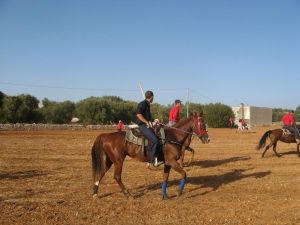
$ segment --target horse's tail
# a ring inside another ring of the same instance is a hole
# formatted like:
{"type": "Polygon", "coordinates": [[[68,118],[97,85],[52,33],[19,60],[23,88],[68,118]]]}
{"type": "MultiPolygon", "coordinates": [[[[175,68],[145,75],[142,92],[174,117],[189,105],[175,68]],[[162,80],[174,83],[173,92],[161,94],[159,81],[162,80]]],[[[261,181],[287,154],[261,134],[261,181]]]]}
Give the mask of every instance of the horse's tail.
{"type": "Polygon", "coordinates": [[[264,147],[266,143],[266,140],[269,136],[272,131],[270,130],[266,132],[265,133],[260,140],[256,148],[258,150],[264,147]]]}
{"type": "Polygon", "coordinates": [[[102,151],[102,143],[101,136],[98,136],[93,145],[91,153],[92,161],[92,171],[93,181],[94,183],[97,175],[98,174],[100,174],[101,170],[101,154],[103,154],[102,151]]]}

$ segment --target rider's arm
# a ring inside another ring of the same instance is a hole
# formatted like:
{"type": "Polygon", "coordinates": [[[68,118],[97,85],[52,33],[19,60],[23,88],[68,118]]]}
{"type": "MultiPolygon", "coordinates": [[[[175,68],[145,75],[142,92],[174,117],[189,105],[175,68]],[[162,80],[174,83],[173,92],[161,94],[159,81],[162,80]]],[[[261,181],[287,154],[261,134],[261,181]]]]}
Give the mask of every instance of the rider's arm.
{"type": "Polygon", "coordinates": [[[147,126],[148,128],[149,126],[149,121],[146,120],[142,114],[137,114],[138,119],[145,123],[147,126]]]}

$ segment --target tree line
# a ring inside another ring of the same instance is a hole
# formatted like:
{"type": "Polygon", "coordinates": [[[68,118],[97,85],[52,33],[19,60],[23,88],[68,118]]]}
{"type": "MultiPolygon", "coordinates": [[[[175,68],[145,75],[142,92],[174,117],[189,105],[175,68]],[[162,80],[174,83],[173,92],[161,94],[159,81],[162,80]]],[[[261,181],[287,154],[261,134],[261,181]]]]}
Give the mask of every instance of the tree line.
{"type": "MultiPolygon", "coordinates": [[[[136,112],[137,102],[123,100],[122,98],[115,96],[89,97],[76,103],[69,101],[60,102],[52,101],[46,98],[41,101],[43,107],[39,107],[39,100],[35,97],[31,95],[25,94],[14,96],[9,96],[0,91],[0,123],[47,123],[60,124],[69,123],[73,117],[78,117],[83,124],[116,124],[118,120],[122,120],[124,124],[134,123],[136,119],[136,112]]],[[[228,118],[234,115],[231,107],[220,103],[208,104],[188,103],[189,112],[204,112],[205,120],[209,127],[228,127],[228,118]]],[[[157,118],[161,121],[167,123],[169,111],[172,105],[167,105],[167,106],[156,103],[151,105],[151,111],[154,118],[157,118]]],[[[288,109],[281,109],[273,109],[273,122],[280,121],[281,118],[288,109]]],[[[187,105],[182,105],[180,112],[180,118],[186,117],[187,105]]],[[[298,106],[295,112],[298,121],[300,119],[300,106],[298,106]]]]}

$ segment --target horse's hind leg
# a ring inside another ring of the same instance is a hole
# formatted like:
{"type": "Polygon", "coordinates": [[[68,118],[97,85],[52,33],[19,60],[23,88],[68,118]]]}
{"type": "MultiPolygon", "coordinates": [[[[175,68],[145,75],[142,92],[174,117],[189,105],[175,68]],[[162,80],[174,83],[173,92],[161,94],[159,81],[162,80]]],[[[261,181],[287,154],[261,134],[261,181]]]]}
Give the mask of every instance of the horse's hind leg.
{"type": "Polygon", "coordinates": [[[93,192],[93,196],[96,197],[98,192],[99,186],[100,183],[105,174],[110,168],[112,164],[112,163],[107,157],[105,161],[104,160],[105,165],[104,165],[103,169],[100,170],[99,175],[99,179],[94,183],[93,192]]]}
{"type": "Polygon", "coordinates": [[[120,187],[122,192],[126,197],[130,197],[131,196],[127,189],[125,187],[123,183],[122,182],[121,176],[123,164],[124,160],[120,161],[114,162],[114,178],[120,187]]]}
{"type": "Polygon", "coordinates": [[[277,157],[281,157],[281,155],[277,153],[276,149],[277,145],[277,143],[276,141],[273,145],[273,150],[275,154],[277,157]]]}
{"type": "Polygon", "coordinates": [[[263,158],[266,152],[272,145],[273,144],[268,144],[270,145],[267,145],[263,153],[262,154],[262,158],[263,158]]]}

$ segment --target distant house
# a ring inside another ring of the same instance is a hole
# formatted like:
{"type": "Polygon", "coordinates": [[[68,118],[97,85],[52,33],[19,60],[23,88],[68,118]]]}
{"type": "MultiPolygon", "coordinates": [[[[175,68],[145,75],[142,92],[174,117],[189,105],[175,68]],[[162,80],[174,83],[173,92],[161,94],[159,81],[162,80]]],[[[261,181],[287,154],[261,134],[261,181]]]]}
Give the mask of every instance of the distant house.
{"type": "Polygon", "coordinates": [[[235,124],[238,124],[240,119],[245,119],[247,123],[248,123],[253,126],[254,125],[271,125],[272,123],[272,110],[271,108],[261,107],[250,106],[246,106],[242,103],[237,107],[232,107],[232,109],[235,115],[235,124]]]}

